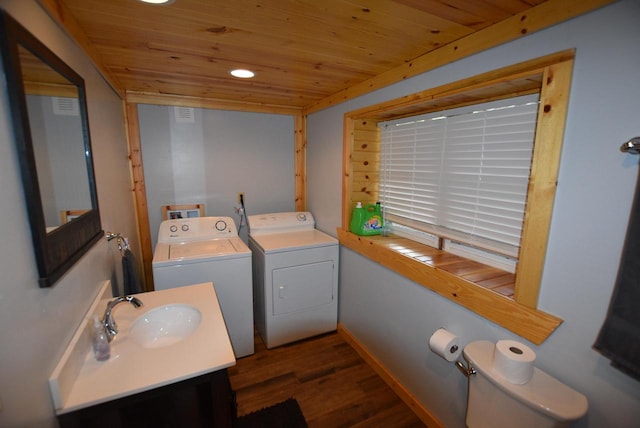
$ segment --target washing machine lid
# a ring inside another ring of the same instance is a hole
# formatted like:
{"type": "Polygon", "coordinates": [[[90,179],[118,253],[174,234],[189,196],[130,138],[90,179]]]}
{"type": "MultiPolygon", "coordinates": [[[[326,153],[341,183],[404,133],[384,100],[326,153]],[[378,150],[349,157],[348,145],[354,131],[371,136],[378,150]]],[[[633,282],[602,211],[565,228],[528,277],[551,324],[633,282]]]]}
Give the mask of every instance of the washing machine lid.
{"type": "Polygon", "coordinates": [[[254,236],[250,234],[250,240],[252,240],[266,253],[273,253],[321,247],[334,245],[338,245],[337,239],[323,232],[314,229],[294,232],[274,233],[254,236]]]}
{"type": "Polygon", "coordinates": [[[179,260],[205,257],[213,255],[233,254],[237,252],[229,240],[221,239],[223,240],[218,240],[200,241],[187,243],[173,244],[169,245],[169,260],[179,260]]]}
{"type": "Polygon", "coordinates": [[[153,263],[154,266],[164,265],[165,266],[178,263],[195,262],[201,262],[251,256],[251,251],[238,236],[230,239],[220,239],[201,241],[185,242],[166,244],[168,243],[158,243],[154,254],[153,263]]]}

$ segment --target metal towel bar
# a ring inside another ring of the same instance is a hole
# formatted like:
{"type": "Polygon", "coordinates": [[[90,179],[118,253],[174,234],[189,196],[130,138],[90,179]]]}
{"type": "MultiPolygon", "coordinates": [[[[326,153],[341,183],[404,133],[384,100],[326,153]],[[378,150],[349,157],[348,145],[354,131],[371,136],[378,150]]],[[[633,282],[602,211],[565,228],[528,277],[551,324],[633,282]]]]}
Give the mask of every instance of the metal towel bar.
{"type": "Polygon", "coordinates": [[[122,253],[127,250],[128,250],[129,246],[128,245],[128,239],[122,236],[120,233],[106,232],[106,237],[107,241],[112,241],[110,240],[116,239],[119,251],[122,253]]]}

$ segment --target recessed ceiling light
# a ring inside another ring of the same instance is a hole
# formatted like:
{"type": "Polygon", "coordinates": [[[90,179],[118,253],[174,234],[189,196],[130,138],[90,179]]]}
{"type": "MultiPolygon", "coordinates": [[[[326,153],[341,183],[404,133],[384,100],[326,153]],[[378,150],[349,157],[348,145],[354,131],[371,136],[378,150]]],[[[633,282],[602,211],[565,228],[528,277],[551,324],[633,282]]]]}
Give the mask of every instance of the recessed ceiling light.
{"type": "Polygon", "coordinates": [[[138,0],[145,3],[146,3],[158,5],[167,5],[172,3],[176,0],[138,0]]]}
{"type": "Polygon", "coordinates": [[[251,78],[255,76],[255,73],[249,70],[243,69],[236,69],[236,70],[229,71],[231,75],[238,78],[251,78]]]}

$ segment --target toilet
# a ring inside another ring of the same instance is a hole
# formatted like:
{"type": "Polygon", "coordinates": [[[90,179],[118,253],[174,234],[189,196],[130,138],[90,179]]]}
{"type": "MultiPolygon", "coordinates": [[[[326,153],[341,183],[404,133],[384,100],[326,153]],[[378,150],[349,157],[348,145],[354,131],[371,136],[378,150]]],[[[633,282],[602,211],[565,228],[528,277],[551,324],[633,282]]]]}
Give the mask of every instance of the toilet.
{"type": "Polygon", "coordinates": [[[567,427],[587,413],[588,402],[585,396],[569,387],[541,370],[535,368],[531,380],[524,384],[512,384],[493,368],[493,360],[495,344],[487,341],[476,341],[468,344],[463,351],[463,355],[471,370],[476,372],[468,375],[468,390],[466,424],[468,428],[538,428],[567,427]]]}

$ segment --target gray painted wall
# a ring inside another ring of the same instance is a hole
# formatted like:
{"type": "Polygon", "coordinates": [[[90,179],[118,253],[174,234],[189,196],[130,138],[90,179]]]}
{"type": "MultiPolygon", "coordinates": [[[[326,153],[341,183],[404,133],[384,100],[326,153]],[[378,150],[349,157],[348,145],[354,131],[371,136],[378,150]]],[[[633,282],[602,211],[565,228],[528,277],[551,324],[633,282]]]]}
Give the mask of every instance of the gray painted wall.
{"type": "MultiPolygon", "coordinates": [[[[50,398],[47,381],[81,319],[104,281],[110,279],[117,281],[120,277],[119,253],[113,245],[101,240],[68,272],[50,289],[38,289],[37,274],[19,171],[4,75],[0,70],[0,216],[0,234],[3,238],[0,245],[0,427],[56,427],[57,423],[50,398]]],[[[138,243],[129,169],[121,100],[104,81],[84,54],[49,18],[34,0],[0,0],[0,6],[25,26],[84,78],[89,99],[88,107],[95,162],[97,188],[103,228],[122,233],[130,238],[133,250],[137,251],[138,243]]]]}
{"type": "MultiPolygon", "coordinates": [[[[161,218],[161,205],[204,203],[207,216],[231,216],[239,227],[240,218],[234,208],[239,206],[237,193],[243,192],[247,215],[284,211],[293,211],[295,207],[294,154],[294,125],[292,116],[200,109],[194,109],[194,123],[178,123],[175,119],[173,107],[148,105],[140,105],[138,109],[150,226],[154,247],[161,218]]],[[[247,227],[242,227],[239,233],[246,243],[247,227]]]]}
{"type": "Polygon", "coordinates": [[[537,352],[537,366],[587,396],[591,405],[588,416],[577,425],[581,427],[636,427],[640,418],[640,383],[611,368],[608,361],[593,350],[592,346],[606,313],[617,271],[638,170],[639,157],[622,153],[617,149],[625,141],[640,134],[638,114],[640,55],[640,2],[627,0],[424,74],[310,116],[308,123],[308,208],[315,214],[321,229],[333,234],[341,221],[341,175],[343,114],[352,110],[569,48],[577,48],[567,125],[559,174],[559,182],[539,303],[540,309],[563,318],[564,322],[544,344],[536,346],[463,308],[347,249],[341,250],[340,301],[340,320],[448,428],[463,427],[466,404],[466,381],[454,366],[428,351],[428,337],[442,325],[459,336],[463,344],[478,340],[515,339],[530,345],[537,352]]]}

